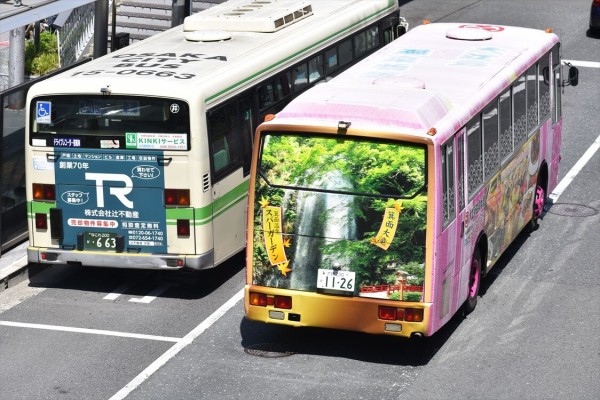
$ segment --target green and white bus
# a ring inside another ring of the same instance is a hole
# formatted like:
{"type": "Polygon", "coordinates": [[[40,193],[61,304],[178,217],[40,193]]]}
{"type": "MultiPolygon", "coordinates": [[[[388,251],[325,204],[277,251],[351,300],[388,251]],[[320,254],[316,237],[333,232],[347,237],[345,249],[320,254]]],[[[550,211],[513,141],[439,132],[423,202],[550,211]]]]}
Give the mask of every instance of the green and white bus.
{"type": "Polygon", "coordinates": [[[28,260],[33,263],[150,269],[202,269],[214,267],[245,248],[246,239],[247,192],[254,130],[265,115],[277,112],[306,89],[337,74],[407,31],[396,0],[338,0],[316,1],[276,0],[264,1],[232,0],[186,18],[183,25],[109,54],[33,86],[27,96],[26,163],[29,235],[28,260]]]}

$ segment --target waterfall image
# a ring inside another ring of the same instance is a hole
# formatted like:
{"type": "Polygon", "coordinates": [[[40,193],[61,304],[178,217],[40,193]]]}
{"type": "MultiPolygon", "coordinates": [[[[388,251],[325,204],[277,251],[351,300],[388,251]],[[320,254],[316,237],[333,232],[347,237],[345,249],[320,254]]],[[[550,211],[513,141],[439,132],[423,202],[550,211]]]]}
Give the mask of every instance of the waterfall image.
{"type": "MultiPolygon", "coordinates": [[[[353,196],[335,193],[307,192],[301,192],[298,197],[297,207],[300,212],[298,216],[293,259],[293,270],[290,281],[290,288],[302,290],[314,289],[316,283],[317,269],[324,268],[343,267],[348,263],[348,259],[335,258],[323,254],[322,248],[333,241],[338,240],[356,240],[356,225],[353,202],[353,196]]],[[[350,180],[337,171],[331,171],[323,179],[323,186],[329,190],[347,190],[351,188],[350,180]]]]}

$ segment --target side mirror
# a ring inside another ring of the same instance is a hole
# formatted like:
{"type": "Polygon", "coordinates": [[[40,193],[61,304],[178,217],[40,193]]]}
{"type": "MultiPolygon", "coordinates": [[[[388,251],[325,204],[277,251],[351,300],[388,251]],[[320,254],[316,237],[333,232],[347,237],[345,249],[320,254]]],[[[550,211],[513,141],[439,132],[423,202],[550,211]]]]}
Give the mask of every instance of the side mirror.
{"type": "Polygon", "coordinates": [[[571,86],[577,86],[578,82],[578,69],[575,67],[571,65],[569,68],[568,75],[568,81],[571,86]]]}
{"type": "Polygon", "coordinates": [[[562,82],[561,86],[577,86],[578,82],[578,69],[570,63],[566,62],[564,63],[569,67],[568,74],[568,78],[567,80],[562,82]]]}

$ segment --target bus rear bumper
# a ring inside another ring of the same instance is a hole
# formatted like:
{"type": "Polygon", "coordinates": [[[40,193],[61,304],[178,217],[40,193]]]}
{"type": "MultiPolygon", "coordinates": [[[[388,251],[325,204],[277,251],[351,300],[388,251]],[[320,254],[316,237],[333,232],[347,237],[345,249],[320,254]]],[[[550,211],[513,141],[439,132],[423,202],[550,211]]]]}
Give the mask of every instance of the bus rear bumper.
{"type": "Polygon", "coordinates": [[[407,338],[429,336],[433,334],[430,323],[431,317],[431,303],[414,303],[353,297],[325,296],[314,293],[254,286],[246,286],[244,303],[246,318],[255,321],[299,327],[312,327],[347,330],[372,334],[378,334],[398,336],[407,338]],[[379,306],[406,308],[419,308],[423,310],[423,320],[418,322],[383,320],[379,318],[379,306]],[[249,304],[249,296],[250,292],[267,294],[268,296],[283,295],[292,297],[292,308],[288,310],[278,309],[272,306],[257,306],[249,304]]]}
{"type": "Polygon", "coordinates": [[[97,267],[137,269],[168,270],[176,270],[183,269],[200,270],[214,268],[214,258],[212,250],[206,253],[199,255],[152,254],[115,253],[103,252],[66,250],[55,248],[46,248],[29,246],[27,249],[28,262],[46,265],[60,265],[68,264],[97,267]]]}

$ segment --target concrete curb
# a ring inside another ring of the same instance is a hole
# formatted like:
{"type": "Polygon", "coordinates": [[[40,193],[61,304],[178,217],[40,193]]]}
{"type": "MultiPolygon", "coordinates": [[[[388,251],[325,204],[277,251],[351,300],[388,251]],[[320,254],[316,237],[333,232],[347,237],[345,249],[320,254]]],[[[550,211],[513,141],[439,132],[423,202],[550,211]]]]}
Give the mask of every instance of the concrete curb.
{"type": "Polygon", "coordinates": [[[29,277],[28,270],[28,265],[27,256],[23,256],[0,270],[0,292],[7,289],[9,286],[13,286],[25,280],[29,277]]]}

